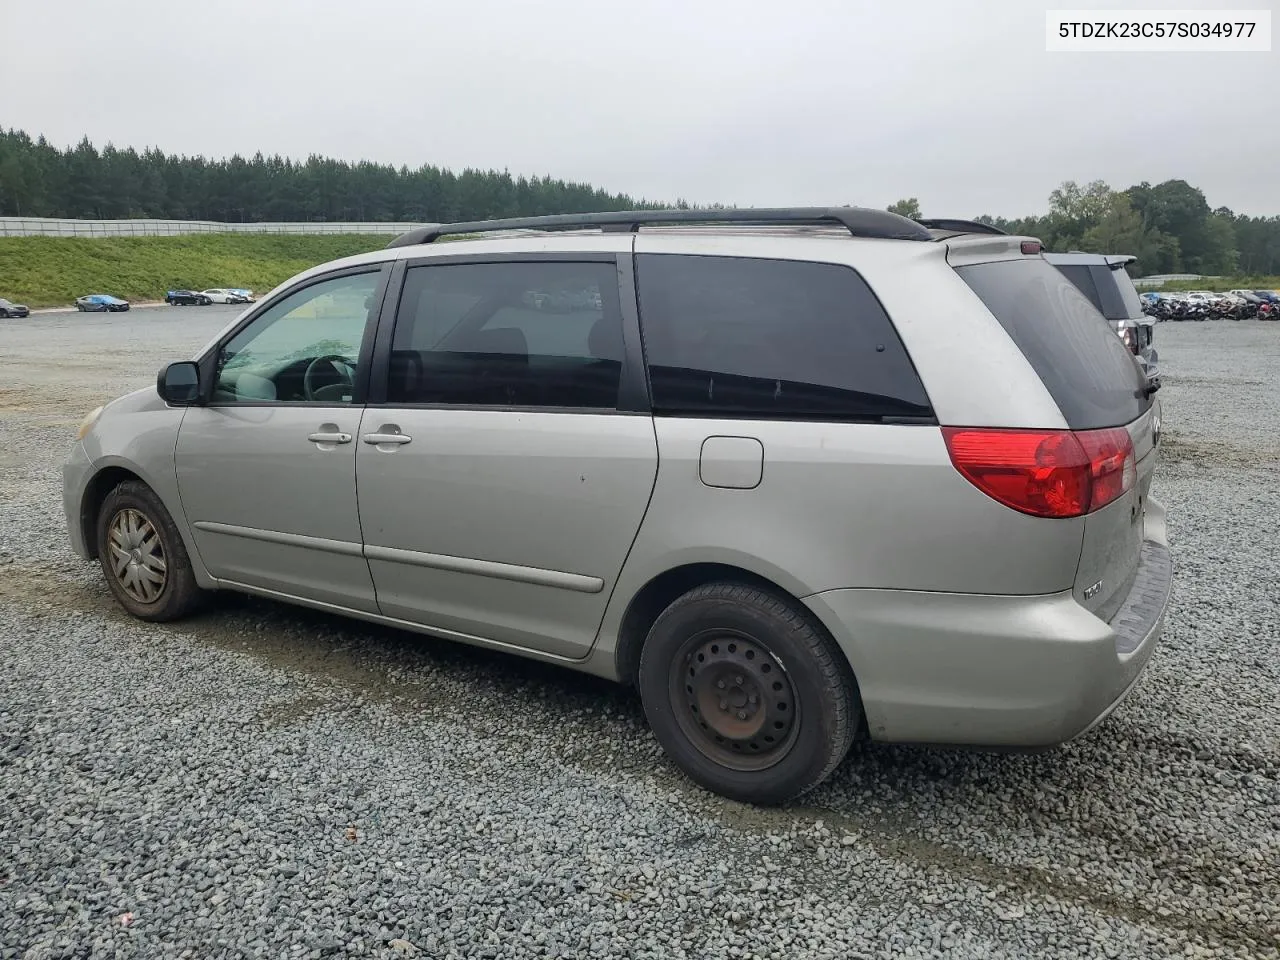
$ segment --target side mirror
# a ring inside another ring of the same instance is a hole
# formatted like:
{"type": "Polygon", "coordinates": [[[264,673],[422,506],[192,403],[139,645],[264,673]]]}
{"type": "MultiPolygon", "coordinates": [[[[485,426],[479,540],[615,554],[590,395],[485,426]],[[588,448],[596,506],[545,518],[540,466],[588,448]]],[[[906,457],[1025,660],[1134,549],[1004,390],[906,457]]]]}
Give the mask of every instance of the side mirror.
{"type": "Polygon", "coordinates": [[[161,370],[157,379],[157,390],[161,398],[171,405],[190,405],[196,403],[200,397],[199,367],[194,361],[181,361],[169,364],[161,370]]]}

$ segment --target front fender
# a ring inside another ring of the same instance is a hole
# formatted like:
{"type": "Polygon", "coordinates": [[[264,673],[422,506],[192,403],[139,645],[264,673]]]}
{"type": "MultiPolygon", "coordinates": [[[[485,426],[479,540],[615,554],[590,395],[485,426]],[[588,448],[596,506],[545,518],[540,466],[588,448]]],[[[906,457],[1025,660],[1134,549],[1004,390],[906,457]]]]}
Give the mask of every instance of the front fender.
{"type": "Polygon", "coordinates": [[[103,484],[122,470],[134,475],[156,493],[172,517],[187,550],[198,582],[207,588],[214,585],[199,556],[182,503],[177,481],[175,455],[178,434],[187,408],[168,406],[157,394],[153,386],[122,397],[108,404],[94,426],[82,441],[83,453],[90,463],[79,492],[81,521],[88,553],[95,550],[90,530],[96,521],[97,505],[106,494],[103,484]]]}

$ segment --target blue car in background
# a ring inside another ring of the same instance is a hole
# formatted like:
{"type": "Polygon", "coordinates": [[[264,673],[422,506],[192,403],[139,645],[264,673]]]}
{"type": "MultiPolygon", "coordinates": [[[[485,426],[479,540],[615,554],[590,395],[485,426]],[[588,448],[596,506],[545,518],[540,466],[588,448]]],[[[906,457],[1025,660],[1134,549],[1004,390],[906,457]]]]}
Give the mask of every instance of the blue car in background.
{"type": "Polygon", "coordinates": [[[128,311],[130,306],[129,301],[105,294],[91,294],[78,298],[75,302],[77,310],[88,312],[119,312],[128,311]]]}

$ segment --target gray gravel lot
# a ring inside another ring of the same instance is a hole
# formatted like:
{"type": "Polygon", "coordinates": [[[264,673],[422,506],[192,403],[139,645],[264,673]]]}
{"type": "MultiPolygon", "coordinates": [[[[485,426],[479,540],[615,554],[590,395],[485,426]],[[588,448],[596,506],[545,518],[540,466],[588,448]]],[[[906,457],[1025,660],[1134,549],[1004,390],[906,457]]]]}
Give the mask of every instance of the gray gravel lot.
{"type": "Polygon", "coordinates": [[[198,618],[168,627],[133,622],[113,604],[96,568],[72,558],[64,544],[58,466],[80,416],[104,399],[152,381],[161,362],[190,355],[236,311],[217,307],[98,316],[48,314],[0,325],[0,958],[119,957],[1065,957],[1280,956],[1280,603],[1280,323],[1160,324],[1167,443],[1156,491],[1169,508],[1178,576],[1167,634],[1143,684],[1112,718],[1080,743],[1033,756],[858,745],[830,782],[795,806],[765,811],[726,802],[688,785],[659,754],[633,694],[562,670],[256,600],[228,596],[198,618]]]}

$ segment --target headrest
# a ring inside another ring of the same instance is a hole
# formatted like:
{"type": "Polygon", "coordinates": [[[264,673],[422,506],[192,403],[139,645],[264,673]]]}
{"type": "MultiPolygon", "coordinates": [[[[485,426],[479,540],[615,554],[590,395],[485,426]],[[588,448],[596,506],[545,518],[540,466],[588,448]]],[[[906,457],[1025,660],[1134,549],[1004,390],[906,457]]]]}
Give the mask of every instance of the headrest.
{"type": "Polygon", "coordinates": [[[591,356],[597,359],[621,361],[625,352],[619,325],[607,317],[601,317],[592,326],[588,335],[588,350],[591,356]]]}

